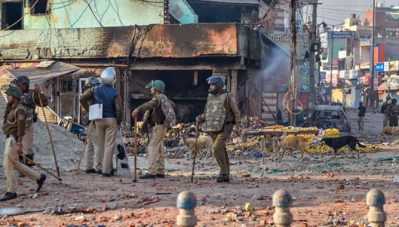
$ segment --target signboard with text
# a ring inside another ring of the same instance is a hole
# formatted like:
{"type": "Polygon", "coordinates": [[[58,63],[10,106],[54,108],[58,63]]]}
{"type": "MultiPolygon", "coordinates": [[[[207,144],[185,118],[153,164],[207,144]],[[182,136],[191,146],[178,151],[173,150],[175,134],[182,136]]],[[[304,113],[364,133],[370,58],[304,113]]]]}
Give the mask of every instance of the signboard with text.
{"type": "Polygon", "coordinates": [[[384,70],[384,62],[379,62],[375,64],[375,71],[378,72],[383,72],[384,70]]]}
{"type": "Polygon", "coordinates": [[[358,38],[357,32],[351,31],[332,31],[328,32],[328,39],[341,39],[354,38],[358,38]]]}

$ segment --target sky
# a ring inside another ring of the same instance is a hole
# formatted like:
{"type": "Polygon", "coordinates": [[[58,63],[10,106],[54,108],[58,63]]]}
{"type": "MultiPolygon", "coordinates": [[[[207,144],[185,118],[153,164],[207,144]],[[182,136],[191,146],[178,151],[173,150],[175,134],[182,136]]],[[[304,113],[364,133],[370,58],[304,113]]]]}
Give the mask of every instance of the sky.
{"type": "MultiPolygon", "coordinates": [[[[323,4],[318,6],[318,23],[323,21],[331,25],[335,25],[343,23],[343,19],[350,17],[351,14],[356,14],[359,16],[361,16],[362,11],[367,8],[372,6],[372,0],[318,0],[323,4]]],[[[395,5],[399,5],[399,0],[376,0],[376,3],[382,3],[386,6],[395,5]]],[[[311,8],[305,9],[304,13],[305,21],[307,17],[306,15],[311,15],[311,8]]]]}

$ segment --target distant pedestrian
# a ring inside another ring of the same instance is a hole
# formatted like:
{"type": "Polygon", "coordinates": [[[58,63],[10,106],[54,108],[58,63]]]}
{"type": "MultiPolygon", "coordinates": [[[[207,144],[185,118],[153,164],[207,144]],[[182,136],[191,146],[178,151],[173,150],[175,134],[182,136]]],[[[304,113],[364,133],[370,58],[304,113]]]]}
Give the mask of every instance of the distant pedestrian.
{"type": "Polygon", "coordinates": [[[398,117],[399,109],[397,105],[397,101],[396,98],[393,98],[390,106],[389,107],[388,113],[389,115],[389,126],[392,127],[397,127],[398,125],[398,117]]]}
{"type": "Polygon", "coordinates": [[[118,127],[122,120],[122,104],[121,97],[118,90],[112,87],[116,80],[116,73],[114,67],[109,67],[104,69],[100,77],[102,84],[90,90],[81,96],[80,102],[87,111],[89,108],[89,103],[96,104],[102,104],[102,118],[95,120],[96,131],[98,138],[98,155],[103,156],[102,165],[102,171],[96,170],[99,175],[101,172],[104,177],[109,177],[113,175],[112,160],[116,144],[116,135],[118,127]]]}
{"type": "Polygon", "coordinates": [[[381,113],[384,114],[383,121],[383,126],[384,128],[388,126],[389,122],[389,116],[388,111],[391,104],[391,98],[389,96],[385,99],[387,100],[382,104],[381,109],[381,113]]]}
{"type": "Polygon", "coordinates": [[[362,102],[359,102],[358,113],[358,122],[359,130],[362,131],[364,130],[364,120],[366,109],[362,102]]]}

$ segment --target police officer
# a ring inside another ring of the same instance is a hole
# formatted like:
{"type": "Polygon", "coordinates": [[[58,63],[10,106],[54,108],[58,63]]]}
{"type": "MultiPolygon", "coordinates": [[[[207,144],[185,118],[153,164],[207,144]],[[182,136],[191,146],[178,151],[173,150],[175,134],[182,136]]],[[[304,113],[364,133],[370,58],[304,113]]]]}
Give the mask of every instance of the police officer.
{"type": "Polygon", "coordinates": [[[148,117],[148,122],[151,127],[151,134],[150,141],[148,147],[148,155],[149,165],[148,172],[140,176],[141,179],[165,178],[165,169],[164,146],[164,141],[167,130],[164,124],[166,118],[161,106],[161,97],[163,94],[165,89],[165,85],[163,81],[159,80],[154,80],[147,84],[145,88],[150,88],[150,91],[153,96],[151,100],[141,105],[132,111],[132,117],[136,118],[139,113],[148,112],[144,115],[148,117]]]}
{"type": "Polygon", "coordinates": [[[3,131],[6,136],[3,165],[4,170],[7,183],[7,191],[0,199],[0,201],[5,201],[13,199],[17,197],[16,190],[16,183],[14,171],[15,170],[31,179],[37,183],[37,187],[36,192],[38,192],[42,187],[47,176],[43,174],[39,174],[18,160],[18,155],[23,155],[23,138],[25,133],[26,113],[25,107],[20,102],[22,94],[21,89],[15,86],[11,86],[6,90],[8,104],[7,107],[7,113],[4,117],[3,131]]]}
{"type": "Polygon", "coordinates": [[[366,109],[364,105],[363,107],[363,102],[359,102],[358,113],[358,122],[359,130],[363,131],[364,129],[364,119],[366,111],[366,109]]]}
{"type": "MultiPolygon", "coordinates": [[[[87,151],[86,156],[86,168],[85,173],[89,174],[91,173],[102,172],[102,161],[103,157],[99,154],[98,149],[97,142],[98,144],[98,139],[95,124],[94,122],[90,122],[87,118],[87,124],[85,124],[87,133],[90,128],[90,133],[86,138],[86,148],[85,150],[87,151]]],[[[89,91],[93,88],[100,85],[101,83],[100,79],[96,77],[90,77],[88,82],[85,86],[85,89],[84,94],[89,91]]],[[[84,114],[86,115],[84,116],[88,118],[88,114],[84,114]]]]}
{"type": "Polygon", "coordinates": [[[398,107],[396,98],[393,98],[391,104],[390,103],[388,111],[389,117],[389,126],[392,127],[397,127],[398,125],[398,121],[399,107],[398,107]]]}
{"type": "MultiPolygon", "coordinates": [[[[33,144],[34,128],[33,123],[37,121],[37,113],[35,112],[36,106],[41,106],[46,107],[48,104],[48,99],[45,95],[41,93],[41,89],[39,85],[35,84],[34,90],[29,89],[30,81],[28,77],[24,76],[18,76],[14,82],[23,92],[20,102],[24,107],[26,111],[26,127],[25,134],[22,141],[23,147],[23,154],[28,158],[32,160],[34,159],[34,153],[32,149],[33,144]]],[[[21,159],[26,165],[31,166],[32,164],[26,159],[21,159]]]]}
{"type": "Polygon", "coordinates": [[[384,114],[383,123],[383,127],[384,127],[388,126],[389,120],[388,111],[391,104],[391,99],[389,96],[385,99],[387,100],[382,104],[381,109],[381,113],[384,114]]]}
{"type": "Polygon", "coordinates": [[[100,77],[101,82],[102,84],[86,92],[80,97],[80,102],[87,112],[89,109],[89,103],[102,103],[103,107],[102,119],[95,120],[96,130],[98,138],[98,153],[99,157],[103,157],[102,162],[102,171],[96,170],[105,177],[109,177],[113,175],[112,164],[112,158],[116,143],[116,134],[118,126],[122,120],[122,104],[121,97],[118,90],[112,87],[116,80],[116,73],[114,67],[109,67],[104,69],[100,77]]]}
{"type": "Polygon", "coordinates": [[[207,79],[209,86],[209,93],[205,109],[205,113],[196,118],[197,123],[202,123],[202,130],[211,134],[213,142],[213,149],[216,160],[220,168],[220,172],[216,179],[217,182],[229,182],[230,172],[230,165],[228,155],[226,149],[226,143],[232,131],[234,125],[239,128],[240,124],[240,113],[236,102],[233,96],[223,89],[224,85],[223,79],[219,76],[212,76],[207,79]]]}

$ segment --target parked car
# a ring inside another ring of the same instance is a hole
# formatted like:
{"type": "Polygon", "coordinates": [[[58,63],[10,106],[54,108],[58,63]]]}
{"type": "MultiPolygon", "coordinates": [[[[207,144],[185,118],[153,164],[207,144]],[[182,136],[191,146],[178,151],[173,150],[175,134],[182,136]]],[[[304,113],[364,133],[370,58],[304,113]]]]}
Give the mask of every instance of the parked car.
{"type": "Polygon", "coordinates": [[[324,129],[331,128],[336,128],[340,130],[340,132],[345,132],[350,133],[351,129],[350,128],[349,119],[345,111],[341,105],[318,105],[313,112],[310,117],[310,118],[302,125],[306,127],[313,126],[324,129]]]}

